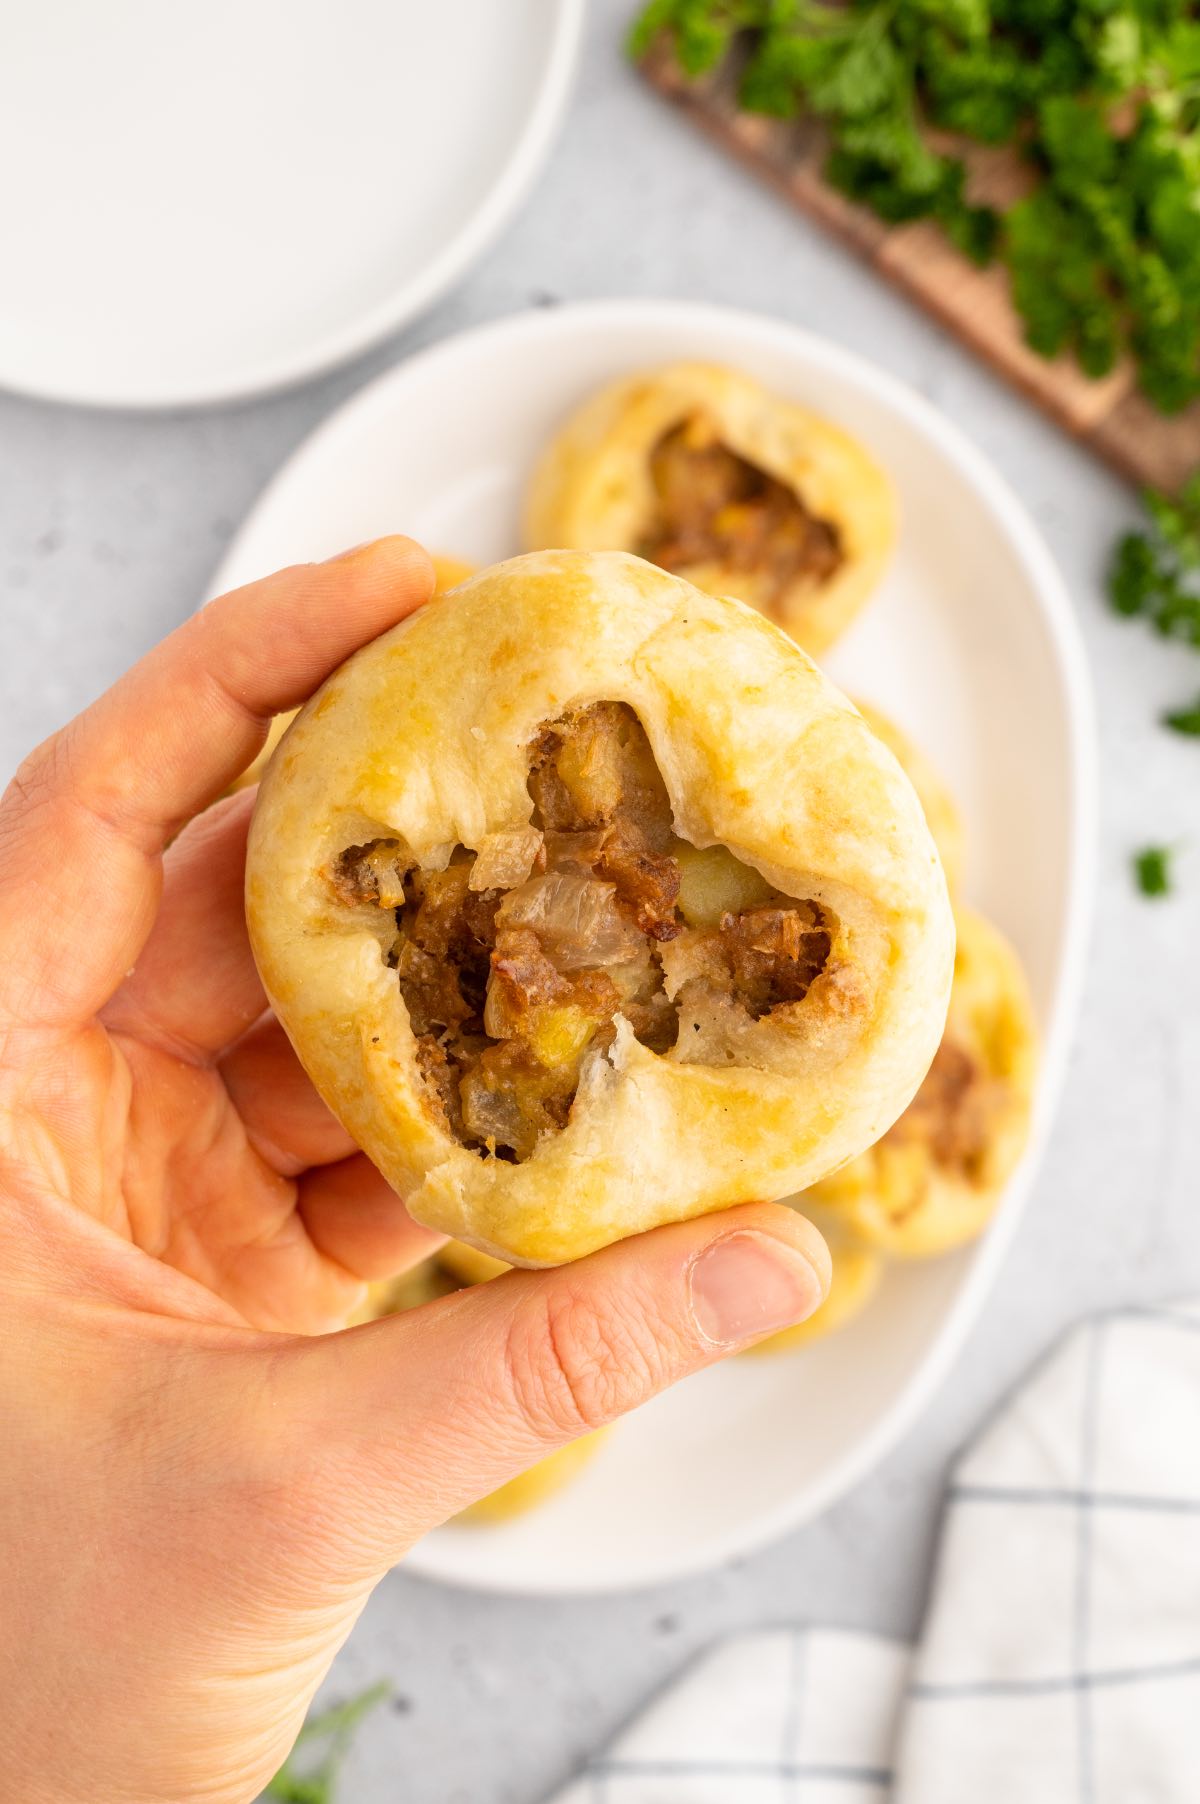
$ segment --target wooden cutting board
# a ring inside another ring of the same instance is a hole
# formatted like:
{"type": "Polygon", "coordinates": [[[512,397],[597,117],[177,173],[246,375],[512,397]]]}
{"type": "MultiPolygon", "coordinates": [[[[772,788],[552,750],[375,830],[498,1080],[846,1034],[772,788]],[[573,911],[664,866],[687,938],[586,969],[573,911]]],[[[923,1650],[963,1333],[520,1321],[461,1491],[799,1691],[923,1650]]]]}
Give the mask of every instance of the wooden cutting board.
{"type": "MultiPolygon", "coordinates": [[[[1071,358],[1044,359],[1028,348],[1010,296],[1007,273],[999,264],[982,271],[955,250],[932,221],[891,227],[829,186],[822,177],[828,141],[817,121],[783,121],[741,111],[736,100],[740,67],[735,55],[710,75],[692,81],[681,73],[668,45],[660,44],[642,61],[643,72],[652,85],[714,139],[778,188],[796,208],[830,229],[894,285],[921,304],[1064,428],[1134,483],[1172,490],[1200,464],[1200,402],[1173,418],[1160,415],[1138,390],[1132,365],[1126,360],[1104,379],[1090,379],[1071,358]]],[[[1028,189],[1031,173],[1010,150],[955,146],[968,162],[971,197],[1003,207],[1028,189]]]]}

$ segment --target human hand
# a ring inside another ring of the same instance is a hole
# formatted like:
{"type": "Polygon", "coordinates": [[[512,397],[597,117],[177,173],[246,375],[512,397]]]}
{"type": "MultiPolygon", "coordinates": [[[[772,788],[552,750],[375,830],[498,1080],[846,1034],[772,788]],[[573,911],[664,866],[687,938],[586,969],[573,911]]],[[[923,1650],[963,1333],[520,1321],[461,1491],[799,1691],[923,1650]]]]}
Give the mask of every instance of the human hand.
{"type": "Polygon", "coordinates": [[[812,1312],[828,1284],[828,1260],[817,1233],[791,1211],[762,1204],[669,1227],[552,1272],[516,1272],[405,1315],[333,1335],[370,1280],[405,1270],[438,1243],[417,1226],[317,1097],[264,1002],[242,916],[242,863],[252,795],[213,802],[260,746],[271,715],[302,700],[350,652],[423,602],[433,579],[424,553],[393,537],[326,564],[289,569],[211,604],[24,764],[0,804],[0,1526],[6,1576],[0,1591],[0,1762],[24,1804],[246,1804],[282,1761],[314,1692],[375,1582],[421,1534],[562,1443],[625,1412],[686,1373],[812,1312]]]}

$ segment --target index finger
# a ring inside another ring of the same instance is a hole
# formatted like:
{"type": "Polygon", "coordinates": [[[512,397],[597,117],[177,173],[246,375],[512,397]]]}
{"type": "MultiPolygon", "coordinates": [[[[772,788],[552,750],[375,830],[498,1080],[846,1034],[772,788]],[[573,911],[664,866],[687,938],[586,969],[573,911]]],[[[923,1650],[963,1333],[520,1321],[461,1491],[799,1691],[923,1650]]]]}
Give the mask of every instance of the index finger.
{"type": "Polygon", "coordinates": [[[255,755],[273,715],[304,700],[345,657],[428,599],[434,580],[428,555],[410,539],[385,538],[327,563],[292,567],[214,600],[157,646],[92,706],[30,754],[0,801],[0,1003],[12,1015],[47,1026],[87,1018],[106,1001],[135,960],[152,922],[159,894],[162,850],[183,822],[217,796],[255,755]]]}

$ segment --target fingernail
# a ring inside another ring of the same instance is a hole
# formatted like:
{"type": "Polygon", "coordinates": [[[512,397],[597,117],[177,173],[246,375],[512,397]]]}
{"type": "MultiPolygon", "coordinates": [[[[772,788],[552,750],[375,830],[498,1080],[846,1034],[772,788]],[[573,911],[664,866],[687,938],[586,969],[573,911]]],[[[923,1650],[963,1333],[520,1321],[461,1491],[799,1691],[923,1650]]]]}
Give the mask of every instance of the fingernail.
{"type": "Polygon", "coordinates": [[[728,1234],[709,1245],[694,1262],[690,1276],[690,1294],[693,1317],[701,1336],[715,1345],[732,1345],[783,1329],[807,1318],[822,1302],[822,1283],[813,1265],[797,1250],[783,1240],[753,1230],[728,1234]]]}

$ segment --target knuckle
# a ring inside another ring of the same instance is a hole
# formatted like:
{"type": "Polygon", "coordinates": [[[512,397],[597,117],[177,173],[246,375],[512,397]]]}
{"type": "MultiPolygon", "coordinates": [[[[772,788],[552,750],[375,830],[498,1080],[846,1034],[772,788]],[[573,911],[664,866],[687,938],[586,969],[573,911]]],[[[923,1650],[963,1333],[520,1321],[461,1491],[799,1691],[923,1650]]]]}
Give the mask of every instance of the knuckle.
{"type": "Polygon", "coordinates": [[[26,755],[0,794],[0,859],[7,862],[53,805],[58,789],[65,754],[61,743],[62,735],[56,734],[26,755]]]}
{"type": "Polygon", "coordinates": [[[553,1285],[535,1296],[515,1314],[508,1336],[506,1363],[513,1401],[520,1415],[539,1437],[550,1439],[590,1432],[635,1407],[661,1385],[665,1378],[663,1350],[650,1327],[629,1308],[553,1285]]]}
{"type": "Polygon", "coordinates": [[[54,733],[25,756],[0,796],[0,843],[5,849],[21,843],[35,826],[48,829],[66,820],[66,809],[78,804],[84,789],[75,722],[54,733]]]}
{"type": "Polygon", "coordinates": [[[66,759],[62,733],[56,733],[27,754],[11,778],[3,797],[6,811],[32,813],[46,804],[56,791],[66,759]]]}

